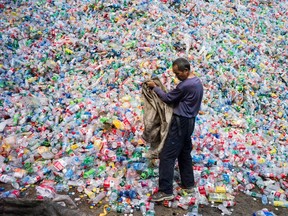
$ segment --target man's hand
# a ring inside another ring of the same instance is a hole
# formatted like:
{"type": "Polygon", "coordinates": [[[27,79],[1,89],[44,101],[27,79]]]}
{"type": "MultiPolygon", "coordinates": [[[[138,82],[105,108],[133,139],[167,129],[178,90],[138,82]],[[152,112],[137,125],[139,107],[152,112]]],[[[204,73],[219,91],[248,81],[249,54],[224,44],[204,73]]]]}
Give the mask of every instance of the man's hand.
{"type": "Polygon", "coordinates": [[[145,83],[151,88],[153,88],[157,86],[155,82],[153,81],[149,81],[145,83]]]}

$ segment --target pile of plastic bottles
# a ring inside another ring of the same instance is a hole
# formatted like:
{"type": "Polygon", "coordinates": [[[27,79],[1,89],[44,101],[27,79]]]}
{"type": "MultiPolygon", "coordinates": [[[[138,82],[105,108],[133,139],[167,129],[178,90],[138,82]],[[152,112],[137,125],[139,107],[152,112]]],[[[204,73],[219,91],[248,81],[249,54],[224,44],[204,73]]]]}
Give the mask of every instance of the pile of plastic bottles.
{"type": "MultiPolygon", "coordinates": [[[[11,184],[16,190],[2,192],[0,197],[19,197],[22,189],[32,184],[36,184],[37,193],[44,197],[52,198],[60,191],[69,191],[69,187],[74,186],[78,192],[86,194],[91,205],[107,197],[113,211],[130,213],[134,207],[144,214],[154,215],[154,204],[149,202],[150,195],[157,190],[157,166],[152,166],[144,156],[148,149],[141,137],[143,130],[142,113],[141,83],[152,76],[159,76],[170,90],[177,82],[171,71],[171,62],[179,56],[184,56],[189,60],[205,85],[205,94],[202,107],[193,136],[193,150],[192,155],[197,186],[194,196],[179,197],[165,206],[181,207],[197,214],[198,204],[221,203],[218,207],[225,214],[231,213],[227,207],[234,206],[234,191],[242,191],[251,196],[261,199],[264,204],[287,207],[288,184],[287,179],[288,170],[287,123],[288,101],[287,76],[287,5],[285,1],[170,1],[146,0],[138,1],[120,0],[106,1],[88,0],[76,1],[50,0],[26,1],[16,0],[0,3],[0,10],[2,17],[0,37],[0,110],[0,181],[11,184]],[[261,189],[258,194],[253,188],[261,189]]],[[[175,194],[178,188],[175,184],[175,194]]]]}

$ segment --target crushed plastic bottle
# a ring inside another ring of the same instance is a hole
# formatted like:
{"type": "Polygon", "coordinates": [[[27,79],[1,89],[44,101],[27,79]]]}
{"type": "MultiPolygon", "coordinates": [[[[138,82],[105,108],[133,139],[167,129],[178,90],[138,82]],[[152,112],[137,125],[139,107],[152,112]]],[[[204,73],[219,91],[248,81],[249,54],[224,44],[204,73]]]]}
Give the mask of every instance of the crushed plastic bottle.
{"type": "Polygon", "coordinates": [[[91,198],[92,203],[96,204],[100,202],[100,201],[106,197],[106,193],[107,192],[103,191],[101,192],[92,199],[91,198]]]}
{"type": "Polygon", "coordinates": [[[222,204],[220,204],[217,208],[221,210],[222,212],[222,214],[227,215],[232,215],[232,211],[230,211],[222,204]]]}
{"type": "Polygon", "coordinates": [[[271,212],[264,208],[265,209],[259,210],[253,213],[253,216],[278,216],[272,212],[271,212]]]}

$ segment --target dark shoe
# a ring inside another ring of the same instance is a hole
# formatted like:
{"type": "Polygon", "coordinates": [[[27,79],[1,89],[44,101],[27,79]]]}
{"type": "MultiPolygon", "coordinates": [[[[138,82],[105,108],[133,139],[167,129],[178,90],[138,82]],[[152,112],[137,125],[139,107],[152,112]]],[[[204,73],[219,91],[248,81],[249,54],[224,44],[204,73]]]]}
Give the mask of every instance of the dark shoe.
{"type": "Polygon", "coordinates": [[[173,194],[167,194],[163,192],[157,192],[156,194],[152,195],[152,197],[151,201],[154,202],[158,202],[166,200],[170,200],[174,199],[174,198],[173,194]]]}

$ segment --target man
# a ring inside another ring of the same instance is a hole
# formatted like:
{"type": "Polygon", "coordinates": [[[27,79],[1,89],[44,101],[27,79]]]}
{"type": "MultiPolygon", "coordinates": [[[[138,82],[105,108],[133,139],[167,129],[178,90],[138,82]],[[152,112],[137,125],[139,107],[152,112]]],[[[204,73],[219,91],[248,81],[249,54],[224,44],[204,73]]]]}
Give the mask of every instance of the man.
{"type": "Polygon", "coordinates": [[[172,65],[173,72],[181,82],[170,92],[166,93],[152,81],[148,81],[147,85],[154,90],[163,102],[173,106],[173,115],[169,131],[162,150],[160,154],[159,175],[159,192],[152,196],[152,201],[156,202],[166,200],[171,200],[174,198],[173,193],[173,188],[174,168],[176,159],[178,159],[179,171],[180,169],[181,186],[184,190],[187,189],[188,191],[192,189],[194,185],[194,177],[191,154],[192,148],[191,136],[194,130],[195,118],[199,112],[203,94],[203,86],[199,78],[195,76],[194,71],[190,71],[190,64],[185,58],[177,58],[172,65]]]}

